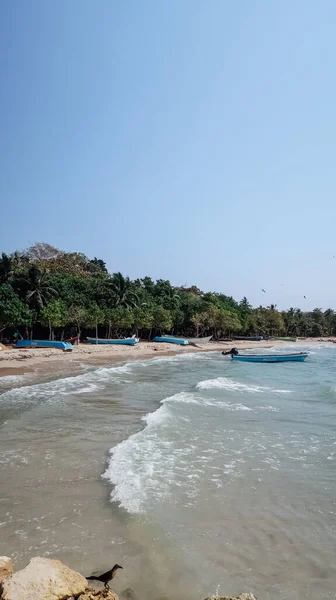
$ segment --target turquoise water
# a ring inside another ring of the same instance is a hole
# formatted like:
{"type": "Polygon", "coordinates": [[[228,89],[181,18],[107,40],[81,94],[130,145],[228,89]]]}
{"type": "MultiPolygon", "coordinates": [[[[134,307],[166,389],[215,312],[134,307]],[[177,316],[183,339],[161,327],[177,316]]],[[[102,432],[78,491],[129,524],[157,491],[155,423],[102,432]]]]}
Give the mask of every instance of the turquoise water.
{"type": "MultiPolygon", "coordinates": [[[[218,353],[204,353],[143,361],[112,368],[92,369],[79,376],[11,390],[0,395],[0,407],[3,420],[1,442],[10,454],[3,471],[4,478],[9,478],[9,468],[14,469],[16,477],[26,482],[29,471],[29,502],[34,501],[33,482],[37,463],[42,484],[67,476],[67,486],[80,514],[61,509],[57,490],[53,489],[53,527],[45,527],[44,538],[58,556],[85,571],[92,567],[92,553],[103,562],[113,546],[114,556],[132,567],[122,575],[121,587],[131,583],[135,590],[151,595],[151,578],[156,580],[157,594],[167,591],[167,596],[182,597],[183,579],[194,597],[204,597],[212,593],[232,594],[251,590],[264,600],[328,599],[335,598],[336,580],[335,554],[336,528],[336,349],[315,345],[305,363],[260,364],[236,363],[218,353]],[[90,539],[91,557],[78,543],[78,527],[82,540],[90,539]],[[57,522],[68,518],[65,529],[57,522]],[[83,495],[91,499],[86,505],[83,495]]],[[[17,496],[7,495],[5,504],[12,520],[4,526],[6,544],[14,546],[20,530],[21,560],[28,554],[32,529],[18,525],[17,496]]],[[[20,517],[28,510],[23,496],[20,500],[20,517]]],[[[40,549],[40,536],[34,530],[34,545],[40,549]]],[[[43,504],[37,503],[39,520],[43,504]]]]}

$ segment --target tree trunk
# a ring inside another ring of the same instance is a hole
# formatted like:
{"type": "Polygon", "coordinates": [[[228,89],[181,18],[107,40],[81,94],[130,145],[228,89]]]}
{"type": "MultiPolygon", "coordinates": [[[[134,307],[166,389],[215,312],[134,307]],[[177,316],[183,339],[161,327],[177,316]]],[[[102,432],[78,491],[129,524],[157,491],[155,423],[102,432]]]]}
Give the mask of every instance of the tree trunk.
{"type": "Polygon", "coordinates": [[[52,334],[53,334],[52,329],[51,323],[49,320],[49,340],[52,340],[53,339],[52,334]]]}
{"type": "Polygon", "coordinates": [[[150,341],[152,336],[152,328],[150,328],[149,331],[148,341],[150,341]]]}
{"type": "Polygon", "coordinates": [[[63,341],[64,337],[64,329],[62,329],[61,333],[61,337],[60,335],[61,338],[61,341],[63,341]]]}
{"type": "Polygon", "coordinates": [[[98,344],[98,326],[97,323],[95,328],[96,330],[96,344],[98,344]]]}

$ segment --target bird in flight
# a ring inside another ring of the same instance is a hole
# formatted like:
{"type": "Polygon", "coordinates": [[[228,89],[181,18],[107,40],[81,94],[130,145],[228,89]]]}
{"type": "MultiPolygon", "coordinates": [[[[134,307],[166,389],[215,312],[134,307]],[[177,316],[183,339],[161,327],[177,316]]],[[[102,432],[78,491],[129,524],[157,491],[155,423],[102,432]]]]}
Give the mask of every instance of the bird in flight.
{"type": "Polygon", "coordinates": [[[109,586],[109,581],[111,581],[115,576],[118,569],[122,569],[124,568],[117,564],[115,564],[112,569],[100,575],[95,576],[95,575],[90,576],[85,578],[88,580],[93,580],[100,581],[105,584],[104,585],[105,588],[110,589],[109,586]]]}
{"type": "Polygon", "coordinates": [[[262,288],[262,292],[266,293],[267,292],[263,289],[262,288]]]}
{"type": "Polygon", "coordinates": [[[304,299],[306,299],[306,296],[304,296],[304,299]]]}

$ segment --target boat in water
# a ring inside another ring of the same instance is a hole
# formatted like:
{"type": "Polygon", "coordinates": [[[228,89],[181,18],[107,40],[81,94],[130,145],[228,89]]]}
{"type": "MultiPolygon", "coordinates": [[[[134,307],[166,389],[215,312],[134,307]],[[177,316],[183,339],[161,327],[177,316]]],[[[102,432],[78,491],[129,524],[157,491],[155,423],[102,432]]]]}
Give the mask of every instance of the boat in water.
{"type": "Polygon", "coordinates": [[[16,347],[19,348],[53,348],[60,349],[66,351],[72,351],[73,347],[71,343],[63,341],[43,340],[22,340],[17,340],[16,347]]]}
{"type": "Polygon", "coordinates": [[[114,339],[109,339],[97,338],[87,337],[87,341],[88,340],[90,344],[107,345],[134,345],[138,343],[139,339],[135,337],[128,338],[114,339]]]}
{"type": "Polygon", "coordinates": [[[247,354],[243,355],[237,354],[231,354],[232,360],[237,361],[244,362],[267,363],[290,362],[302,362],[308,357],[308,352],[302,352],[298,353],[274,354],[261,355],[255,354],[247,354]]]}
{"type": "Polygon", "coordinates": [[[187,339],[181,338],[175,338],[172,336],[168,336],[164,335],[166,336],[158,336],[154,337],[152,341],[155,342],[162,342],[175,344],[182,345],[188,345],[189,343],[187,339]]]}

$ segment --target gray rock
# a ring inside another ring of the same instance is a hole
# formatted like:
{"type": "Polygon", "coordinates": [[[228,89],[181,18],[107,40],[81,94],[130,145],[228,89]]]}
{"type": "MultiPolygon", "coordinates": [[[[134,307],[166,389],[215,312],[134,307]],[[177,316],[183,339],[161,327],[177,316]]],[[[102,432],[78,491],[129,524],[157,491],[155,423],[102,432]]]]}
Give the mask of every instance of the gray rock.
{"type": "Polygon", "coordinates": [[[5,556],[1,556],[0,559],[0,583],[7,577],[11,575],[13,571],[12,566],[12,562],[11,558],[5,556]]]}
{"type": "Polygon", "coordinates": [[[233,597],[223,596],[217,596],[215,595],[208,598],[205,600],[257,600],[256,596],[254,594],[250,593],[242,593],[237,596],[233,597]]]}
{"type": "Polygon", "coordinates": [[[72,596],[77,596],[85,591],[87,587],[87,581],[83,576],[69,568],[59,561],[40,557],[36,557],[31,560],[27,566],[13,575],[5,579],[2,584],[2,593],[1,600],[65,600],[72,596]]]}

